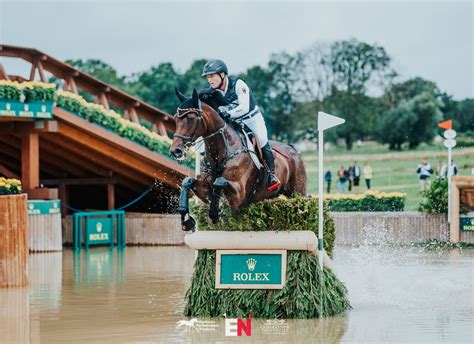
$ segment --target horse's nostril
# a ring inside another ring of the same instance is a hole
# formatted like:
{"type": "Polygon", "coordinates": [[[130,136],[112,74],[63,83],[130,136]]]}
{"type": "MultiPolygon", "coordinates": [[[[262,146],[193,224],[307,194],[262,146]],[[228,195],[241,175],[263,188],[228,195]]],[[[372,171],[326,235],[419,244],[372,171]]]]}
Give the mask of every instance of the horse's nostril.
{"type": "Polygon", "coordinates": [[[179,148],[175,148],[172,153],[174,157],[178,158],[182,157],[183,153],[183,150],[179,148]]]}

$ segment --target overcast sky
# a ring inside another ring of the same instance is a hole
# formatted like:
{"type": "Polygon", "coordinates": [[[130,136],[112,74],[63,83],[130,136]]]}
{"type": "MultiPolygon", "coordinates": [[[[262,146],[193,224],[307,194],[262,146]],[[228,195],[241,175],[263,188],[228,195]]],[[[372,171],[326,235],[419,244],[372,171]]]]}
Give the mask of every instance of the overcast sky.
{"type": "MultiPolygon", "coordinates": [[[[62,60],[70,58],[99,58],[112,65],[121,74],[128,75],[169,60],[181,70],[186,69],[194,59],[216,57],[224,59],[232,72],[240,72],[253,65],[265,65],[271,53],[285,51],[292,53],[310,46],[315,41],[332,41],[352,38],[382,45],[392,57],[396,68],[404,79],[419,76],[433,81],[457,99],[474,96],[473,2],[435,1],[405,2],[372,1],[290,2],[270,1],[244,2],[124,1],[12,1],[0,0],[1,43],[35,48],[62,60]]],[[[25,68],[4,58],[8,73],[15,74],[20,70],[24,73],[25,68]]]]}

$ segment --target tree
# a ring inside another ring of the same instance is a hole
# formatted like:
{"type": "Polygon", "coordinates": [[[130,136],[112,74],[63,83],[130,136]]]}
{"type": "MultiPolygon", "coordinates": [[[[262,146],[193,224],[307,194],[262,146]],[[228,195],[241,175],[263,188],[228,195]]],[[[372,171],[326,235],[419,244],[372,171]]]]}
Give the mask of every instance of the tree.
{"type": "Polygon", "coordinates": [[[330,68],[332,75],[332,86],[330,95],[324,99],[325,103],[337,114],[347,119],[345,125],[338,128],[338,133],[345,139],[347,148],[352,149],[353,143],[356,138],[362,138],[370,132],[370,127],[375,121],[374,105],[366,94],[370,87],[384,87],[391,82],[395,74],[390,65],[391,60],[384,48],[376,44],[372,45],[352,39],[348,41],[339,41],[332,44],[330,49],[329,56],[321,61],[330,68]]]}
{"type": "Polygon", "coordinates": [[[180,77],[171,63],[163,63],[135,76],[134,85],[140,84],[143,87],[139,88],[138,95],[141,99],[169,113],[174,113],[178,105],[174,90],[176,85],[179,85],[180,77]]]}
{"type": "Polygon", "coordinates": [[[402,144],[408,142],[410,149],[415,149],[421,142],[430,142],[433,138],[436,132],[436,124],[441,120],[442,116],[440,109],[440,102],[435,99],[431,93],[424,92],[407,101],[403,101],[395,108],[391,109],[384,113],[380,122],[379,129],[381,135],[377,138],[380,143],[388,143],[390,149],[401,149],[402,144]]]}
{"type": "Polygon", "coordinates": [[[201,76],[203,67],[208,60],[203,59],[199,59],[192,62],[192,63],[189,69],[188,69],[180,76],[179,81],[179,88],[184,94],[191,95],[194,88],[198,90],[209,87],[206,78],[201,76]]]}
{"type": "Polygon", "coordinates": [[[440,92],[437,86],[434,82],[426,80],[420,77],[416,77],[405,81],[400,83],[395,83],[390,86],[387,90],[383,98],[384,98],[385,106],[389,108],[398,106],[401,102],[410,100],[418,95],[422,93],[426,93],[430,94],[435,98],[440,98],[440,92]]]}
{"type": "Polygon", "coordinates": [[[355,95],[366,94],[368,86],[385,86],[394,78],[396,74],[390,66],[391,59],[383,47],[376,44],[372,45],[352,39],[348,41],[337,41],[331,45],[329,56],[323,62],[329,65],[333,74],[333,82],[332,86],[340,90],[345,90],[351,95],[355,95]]]}
{"type": "Polygon", "coordinates": [[[416,122],[416,114],[411,111],[409,104],[406,102],[397,107],[389,110],[383,115],[379,125],[379,132],[378,141],[384,144],[389,144],[389,150],[401,150],[402,144],[406,142],[408,138],[407,132],[416,122]]]}
{"type": "Polygon", "coordinates": [[[421,142],[431,142],[436,134],[437,127],[437,123],[441,121],[443,115],[440,109],[441,104],[438,100],[434,98],[432,94],[425,92],[413,98],[409,103],[411,111],[416,115],[416,122],[411,126],[408,132],[408,138],[409,148],[412,149],[416,148],[421,142]]]}

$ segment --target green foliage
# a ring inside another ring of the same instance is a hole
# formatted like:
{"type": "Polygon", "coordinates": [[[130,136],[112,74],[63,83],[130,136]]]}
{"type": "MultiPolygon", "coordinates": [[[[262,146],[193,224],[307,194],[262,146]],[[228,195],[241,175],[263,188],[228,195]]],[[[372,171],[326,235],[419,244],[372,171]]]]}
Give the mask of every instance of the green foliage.
{"type": "Polygon", "coordinates": [[[430,187],[422,193],[424,198],[421,202],[419,206],[419,211],[425,212],[433,214],[447,214],[448,210],[448,183],[446,178],[435,178],[431,183],[430,187]]]}
{"type": "MultiPolygon", "coordinates": [[[[62,108],[79,116],[86,120],[99,125],[112,131],[119,135],[139,144],[153,151],[173,159],[169,152],[170,144],[170,140],[158,137],[158,135],[154,134],[144,127],[122,119],[119,114],[112,115],[106,113],[102,107],[95,105],[85,106],[84,103],[75,98],[59,95],[57,101],[57,106],[62,108]]],[[[182,162],[182,163],[190,167],[194,166],[194,160],[190,158],[182,162]]]]}
{"type": "Polygon", "coordinates": [[[411,110],[408,104],[404,103],[386,112],[379,123],[379,131],[381,134],[378,139],[382,144],[389,143],[389,149],[394,150],[394,149],[401,150],[402,145],[407,141],[407,131],[413,126],[417,119],[415,114],[411,110]]]}
{"type": "Polygon", "coordinates": [[[423,142],[431,142],[436,133],[437,123],[441,120],[442,116],[440,109],[440,103],[435,99],[434,94],[424,92],[407,101],[403,101],[396,107],[389,110],[383,115],[379,125],[379,131],[381,135],[377,138],[380,143],[388,143],[390,149],[395,149],[400,150],[402,145],[408,141],[410,150],[416,148],[423,142]]]}
{"type": "Polygon", "coordinates": [[[321,315],[325,317],[341,314],[351,309],[347,296],[347,290],[330,269],[324,268],[324,272],[320,270],[317,259],[308,252],[296,251],[288,251],[287,264],[287,281],[285,287],[280,290],[214,289],[215,279],[215,251],[199,250],[191,285],[185,296],[186,304],[184,312],[184,316],[205,317],[220,317],[224,314],[231,317],[247,317],[249,313],[253,313],[256,318],[265,318],[269,319],[280,318],[295,318],[299,319],[308,318],[315,318],[321,315]]]}
{"type": "Polygon", "coordinates": [[[51,87],[48,88],[42,87],[38,85],[34,85],[30,87],[26,87],[23,89],[23,93],[25,96],[25,101],[27,102],[38,101],[54,101],[56,92],[56,89],[51,87]]]}
{"type": "Polygon", "coordinates": [[[11,85],[0,84],[0,99],[4,99],[19,100],[22,92],[19,88],[11,85]]]}
{"type": "MultiPolygon", "coordinates": [[[[295,195],[294,197],[288,198],[284,196],[251,204],[250,206],[240,211],[231,209],[228,205],[222,205],[222,215],[220,220],[217,224],[213,224],[208,217],[208,212],[209,206],[204,204],[193,207],[192,212],[195,216],[197,221],[199,230],[243,231],[285,231],[312,230],[317,236],[318,230],[318,202],[317,198],[312,198],[295,195]]],[[[324,248],[330,257],[332,256],[335,240],[335,225],[333,220],[329,215],[327,206],[324,207],[325,221],[323,228],[324,232],[324,248]]]]}
{"type": "Polygon", "coordinates": [[[341,199],[335,199],[329,200],[329,207],[331,211],[338,212],[354,212],[361,211],[380,212],[384,212],[403,211],[405,204],[405,197],[389,197],[379,198],[369,195],[359,200],[349,199],[351,198],[341,199]]]}
{"type": "Polygon", "coordinates": [[[456,136],[457,146],[463,148],[470,147],[474,147],[474,131],[468,131],[460,134],[456,136]]]}
{"type": "Polygon", "coordinates": [[[409,103],[411,110],[416,116],[417,120],[412,127],[409,128],[408,137],[409,148],[412,149],[416,148],[421,142],[430,142],[434,138],[438,122],[442,119],[442,115],[439,102],[434,98],[432,94],[426,93],[422,93],[412,99],[409,103]]]}

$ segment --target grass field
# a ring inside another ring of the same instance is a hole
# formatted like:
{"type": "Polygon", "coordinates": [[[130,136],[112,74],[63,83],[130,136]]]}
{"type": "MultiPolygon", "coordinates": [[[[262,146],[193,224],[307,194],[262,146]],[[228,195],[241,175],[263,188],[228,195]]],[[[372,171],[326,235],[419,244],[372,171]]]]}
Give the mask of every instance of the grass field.
{"type": "MultiPolygon", "coordinates": [[[[325,152],[325,170],[330,168],[332,172],[332,178],[331,193],[337,192],[337,171],[341,165],[346,168],[357,161],[362,168],[367,160],[375,173],[372,182],[372,190],[391,192],[395,191],[407,193],[406,210],[416,210],[421,198],[418,177],[416,170],[420,160],[425,158],[435,169],[439,161],[447,161],[447,149],[440,145],[429,146],[425,145],[418,150],[397,152],[389,151],[387,147],[372,143],[368,143],[360,147],[355,147],[351,152],[339,147],[325,152]]],[[[453,152],[453,160],[457,164],[460,175],[470,175],[474,165],[474,148],[462,148],[454,147],[453,152]]],[[[303,157],[305,161],[308,178],[308,193],[317,193],[318,163],[317,152],[304,152],[303,157]]],[[[361,184],[358,189],[353,189],[351,193],[362,193],[366,190],[365,181],[361,179],[361,184]]]]}

